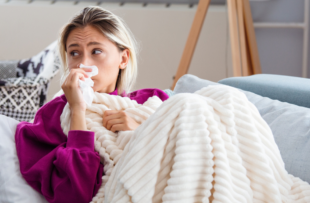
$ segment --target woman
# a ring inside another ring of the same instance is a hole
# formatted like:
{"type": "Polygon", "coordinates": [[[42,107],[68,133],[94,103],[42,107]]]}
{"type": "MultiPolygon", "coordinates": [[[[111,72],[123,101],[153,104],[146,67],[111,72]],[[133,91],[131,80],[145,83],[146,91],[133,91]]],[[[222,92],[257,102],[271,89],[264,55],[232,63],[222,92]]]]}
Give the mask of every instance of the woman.
{"type": "MultiPolygon", "coordinates": [[[[94,65],[98,67],[99,73],[91,78],[94,82],[93,91],[103,93],[108,93],[112,95],[128,96],[131,100],[135,100],[140,104],[144,103],[149,97],[156,95],[163,101],[169,97],[160,89],[144,89],[133,92],[127,95],[134,84],[137,72],[136,44],[130,32],[119,18],[110,12],[98,7],[86,7],[65,26],[61,34],[59,44],[61,56],[65,70],[62,87],[64,94],[47,103],[38,110],[33,123],[22,122],[18,124],[15,136],[17,152],[19,159],[21,172],[26,181],[36,190],[42,194],[49,202],[90,202],[100,186],[103,168],[98,153],[94,151],[94,132],[87,131],[85,117],[86,106],[78,85],[78,79],[85,80],[90,69],[79,68],[80,63],[89,66],[94,65]],[[71,112],[70,130],[67,138],[60,127],[60,116],[64,107],[68,101],[71,112]]],[[[103,118],[103,126],[114,132],[120,131],[134,130],[140,125],[122,111],[105,111],[103,118]]]]}

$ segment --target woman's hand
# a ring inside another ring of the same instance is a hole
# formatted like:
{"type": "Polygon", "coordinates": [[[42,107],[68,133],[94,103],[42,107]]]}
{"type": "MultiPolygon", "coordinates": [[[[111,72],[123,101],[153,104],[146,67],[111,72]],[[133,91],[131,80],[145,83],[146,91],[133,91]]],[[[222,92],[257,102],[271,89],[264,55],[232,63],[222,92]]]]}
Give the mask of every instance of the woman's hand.
{"type": "Polygon", "coordinates": [[[71,111],[71,117],[70,130],[87,130],[85,117],[86,105],[86,104],[83,98],[82,93],[79,87],[78,80],[79,79],[83,80],[83,82],[87,76],[88,78],[88,75],[84,72],[86,71],[90,73],[91,69],[87,69],[75,68],[76,69],[72,69],[61,87],[62,88],[64,92],[71,111]]]}
{"type": "Polygon", "coordinates": [[[126,112],[122,111],[112,110],[108,110],[104,112],[103,119],[103,126],[107,129],[113,132],[120,131],[122,131],[135,130],[139,125],[135,120],[126,114],[126,112]]]}
{"type": "Polygon", "coordinates": [[[69,74],[61,87],[63,90],[70,107],[71,110],[75,110],[84,111],[85,113],[86,108],[86,104],[83,98],[81,90],[80,91],[78,80],[80,79],[84,81],[88,76],[85,72],[91,72],[91,68],[73,68],[75,69],[71,69],[69,74]]]}

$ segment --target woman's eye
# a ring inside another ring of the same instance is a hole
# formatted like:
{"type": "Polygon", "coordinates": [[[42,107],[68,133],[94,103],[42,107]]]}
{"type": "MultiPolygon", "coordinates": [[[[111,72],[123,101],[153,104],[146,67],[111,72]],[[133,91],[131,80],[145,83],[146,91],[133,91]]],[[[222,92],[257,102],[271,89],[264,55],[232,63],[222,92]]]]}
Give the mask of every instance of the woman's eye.
{"type": "Polygon", "coordinates": [[[79,54],[75,51],[73,51],[69,54],[72,56],[77,56],[79,54]]]}
{"type": "Polygon", "coordinates": [[[100,50],[95,50],[94,49],[93,54],[99,54],[103,52],[100,50]]]}

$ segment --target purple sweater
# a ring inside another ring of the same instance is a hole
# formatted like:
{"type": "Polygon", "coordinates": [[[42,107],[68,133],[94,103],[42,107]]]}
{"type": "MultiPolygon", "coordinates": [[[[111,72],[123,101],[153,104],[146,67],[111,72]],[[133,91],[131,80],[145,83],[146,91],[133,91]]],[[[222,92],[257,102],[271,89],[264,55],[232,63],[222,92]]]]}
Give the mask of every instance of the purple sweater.
{"type": "MultiPolygon", "coordinates": [[[[60,123],[60,117],[64,107],[67,102],[65,95],[62,95],[49,102],[40,108],[36,114],[33,124],[23,121],[18,124],[15,135],[17,154],[19,159],[21,174],[30,185],[50,202],[60,203],[71,202],[79,203],[90,202],[92,198],[97,192],[101,184],[103,172],[103,166],[100,162],[99,154],[94,149],[94,132],[78,130],[70,130],[67,137],[63,132],[60,123]]],[[[143,89],[134,92],[130,95],[130,99],[135,100],[140,104],[144,103],[148,98],[154,95],[158,96],[163,101],[168,99],[168,95],[160,89],[143,89]]],[[[117,96],[117,90],[109,94],[117,96]]]]}

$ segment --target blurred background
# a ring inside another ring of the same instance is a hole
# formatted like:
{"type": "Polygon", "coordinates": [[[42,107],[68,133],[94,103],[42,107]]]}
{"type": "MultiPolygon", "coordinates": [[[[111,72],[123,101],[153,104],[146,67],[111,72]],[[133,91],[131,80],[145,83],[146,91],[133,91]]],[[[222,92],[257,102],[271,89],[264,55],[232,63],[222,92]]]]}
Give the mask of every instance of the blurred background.
{"type": "MultiPolygon", "coordinates": [[[[197,8],[198,0],[123,0],[105,1],[35,0],[0,0],[0,60],[18,60],[28,58],[35,55],[46,48],[50,44],[57,39],[61,28],[66,23],[77,13],[86,6],[93,5],[100,6],[113,12],[125,20],[140,45],[138,78],[135,89],[148,88],[155,88],[166,89],[171,87],[192,23],[197,8]]],[[[309,44],[308,34],[309,20],[305,17],[309,9],[305,0],[262,0],[260,1],[250,1],[260,59],[262,73],[267,73],[303,77],[310,77],[309,64],[307,60],[309,56],[308,48],[309,44]]],[[[208,80],[215,81],[232,76],[232,70],[227,8],[225,0],[212,0],[201,32],[189,70],[189,73],[208,80]]],[[[59,80],[61,73],[58,73],[51,82],[48,93],[47,102],[60,88],[59,80]]]]}

